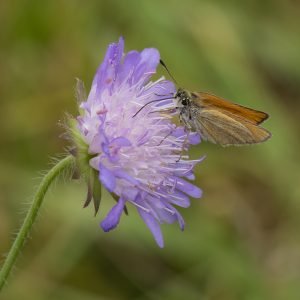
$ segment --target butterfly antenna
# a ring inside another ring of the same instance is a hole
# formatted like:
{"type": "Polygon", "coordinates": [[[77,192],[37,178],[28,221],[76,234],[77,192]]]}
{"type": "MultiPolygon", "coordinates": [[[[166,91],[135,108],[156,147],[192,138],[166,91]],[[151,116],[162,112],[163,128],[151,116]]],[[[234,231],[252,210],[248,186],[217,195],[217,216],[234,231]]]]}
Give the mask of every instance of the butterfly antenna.
{"type": "Polygon", "coordinates": [[[157,99],[150,101],[142,106],[132,117],[133,118],[142,110],[148,105],[152,103],[161,101],[175,98],[173,97],[165,97],[167,98],[157,99]]]}
{"type": "Polygon", "coordinates": [[[177,86],[178,84],[175,78],[173,77],[165,63],[160,59],[160,63],[165,69],[169,75],[173,80],[176,84],[177,86]]]}

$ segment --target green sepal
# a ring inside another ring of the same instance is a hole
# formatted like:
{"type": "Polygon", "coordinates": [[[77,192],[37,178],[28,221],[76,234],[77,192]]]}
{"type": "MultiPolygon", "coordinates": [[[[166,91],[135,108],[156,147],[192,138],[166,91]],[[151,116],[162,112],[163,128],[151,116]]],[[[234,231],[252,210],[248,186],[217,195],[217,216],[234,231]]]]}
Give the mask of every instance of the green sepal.
{"type": "Polygon", "coordinates": [[[99,210],[102,194],[102,187],[100,182],[98,178],[98,171],[92,168],[90,168],[88,177],[87,178],[87,193],[86,200],[83,207],[87,207],[91,202],[93,200],[95,212],[95,217],[99,210]]]}
{"type": "Polygon", "coordinates": [[[96,170],[92,169],[93,177],[93,183],[92,194],[94,206],[95,212],[95,217],[99,209],[101,200],[102,192],[102,186],[98,178],[98,173],[96,170]]]}
{"type": "Polygon", "coordinates": [[[77,121],[74,117],[69,117],[68,122],[68,128],[71,139],[73,143],[73,147],[70,148],[69,151],[76,159],[77,166],[79,170],[81,175],[86,178],[89,177],[89,171],[91,168],[89,164],[89,162],[92,158],[96,156],[96,154],[89,154],[89,148],[88,144],[84,141],[80,132],[77,127],[77,121]]]}
{"type": "Polygon", "coordinates": [[[87,186],[87,193],[86,200],[83,206],[83,208],[86,208],[90,203],[93,197],[92,191],[92,187],[90,182],[88,179],[87,186]]]}

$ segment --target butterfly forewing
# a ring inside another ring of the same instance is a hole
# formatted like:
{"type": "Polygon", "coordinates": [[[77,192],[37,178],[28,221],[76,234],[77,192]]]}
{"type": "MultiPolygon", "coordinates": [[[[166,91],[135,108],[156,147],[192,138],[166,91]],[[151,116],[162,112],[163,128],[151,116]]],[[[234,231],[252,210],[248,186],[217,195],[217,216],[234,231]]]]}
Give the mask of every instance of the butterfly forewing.
{"type": "Polygon", "coordinates": [[[238,105],[206,93],[191,93],[192,97],[190,107],[192,119],[188,122],[193,128],[200,133],[203,139],[223,146],[234,145],[239,145],[260,143],[270,138],[271,134],[265,129],[259,126],[257,126],[269,117],[266,113],[238,105]]]}
{"type": "Polygon", "coordinates": [[[192,98],[196,105],[200,105],[204,107],[211,108],[221,111],[228,115],[234,118],[242,118],[252,123],[257,125],[261,123],[266,120],[269,116],[265,113],[261,111],[256,110],[239,105],[223,99],[217,96],[202,92],[197,93],[192,93],[192,98]]]}

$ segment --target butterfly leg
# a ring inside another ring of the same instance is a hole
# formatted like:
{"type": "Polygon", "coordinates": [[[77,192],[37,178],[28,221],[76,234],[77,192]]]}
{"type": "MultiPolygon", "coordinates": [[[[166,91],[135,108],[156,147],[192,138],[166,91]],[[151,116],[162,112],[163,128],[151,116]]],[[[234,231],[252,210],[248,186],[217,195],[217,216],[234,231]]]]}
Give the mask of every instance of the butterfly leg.
{"type": "Polygon", "coordinates": [[[170,113],[175,113],[177,109],[178,108],[168,108],[166,109],[153,111],[149,112],[149,114],[158,112],[165,113],[165,112],[170,113]]]}
{"type": "Polygon", "coordinates": [[[173,133],[174,129],[172,129],[160,142],[157,146],[159,146],[173,133]]]}
{"type": "MultiPolygon", "coordinates": [[[[174,108],[168,109],[157,111],[151,112],[149,113],[160,112],[165,113],[163,112],[173,113],[175,112],[180,108],[176,107],[174,108]]],[[[169,133],[163,138],[157,146],[160,146],[173,132],[175,128],[171,129],[169,133]]],[[[167,117],[170,117],[168,114],[167,117]]]]}
{"type": "Polygon", "coordinates": [[[181,159],[183,155],[183,151],[184,151],[186,146],[188,143],[189,138],[190,130],[186,130],[188,129],[185,127],[186,135],[185,140],[183,142],[179,158],[175,161],[178,162],[181,160],[181,159]]]}
{"type": "Polygon", "coordinates": [[[175,161],[178,162],[181,160],[183,154],[181,153],[184,151],[185,147],[188,143],[190,133],[192,128],[191,127],[186,121],[183,117],[183,112],[180,112],[179,117],[180,122],[183,123],[184,127],[184,130],[186,134],[185,140],[183,142],[181,152],[178,160],[175,161]]]}

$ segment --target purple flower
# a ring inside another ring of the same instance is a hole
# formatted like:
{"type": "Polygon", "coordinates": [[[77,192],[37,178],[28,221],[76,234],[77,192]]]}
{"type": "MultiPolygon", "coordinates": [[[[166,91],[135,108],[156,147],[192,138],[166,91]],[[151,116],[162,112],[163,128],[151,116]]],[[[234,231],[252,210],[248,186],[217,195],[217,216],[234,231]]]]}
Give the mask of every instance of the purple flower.
{"type": "Polygon", "coordinates": [[[99,172],[99,180],[107,190],[117,196],[119,200],[100,224],[103,230],[107,232],[117,226],[126,204],[134,205],[142,218],[151,231],[158,245],[162,248],[164,243],[159,224],[178,222],[183,231],[185,223],[179,212],[175,209],[174,205],[185,207],[190,205],[189,197],[201,198],[201,190],[186,179],[194,179],[193,167],[203,159],[189,160],[187,155],[182,155],[182,151],[187,149],[189,144],[196,144],[200,142],[199,136],[193,133],[187,134],[184,129],[173,124],[170,119],[171,114],[161,112],[174,110],[173,97],[175,90],[173,83],[162,78],[153,82],[149,80],[155,72],[160,58],[158,50],[151,48],[145,49],[141,52],[131,51],[124,56],[124,41],[121,37],[118,43],[114,43],[109,46],[103,62],[97,71],[87,100],[81,103],[82,114],[77,119],[77,126],[81,136],[88,148],[90,166],[99,172]],[[146,106],[137,114],[135,113],[148,102],[169,97],[171,98],[151,103],[146,106]]]}

